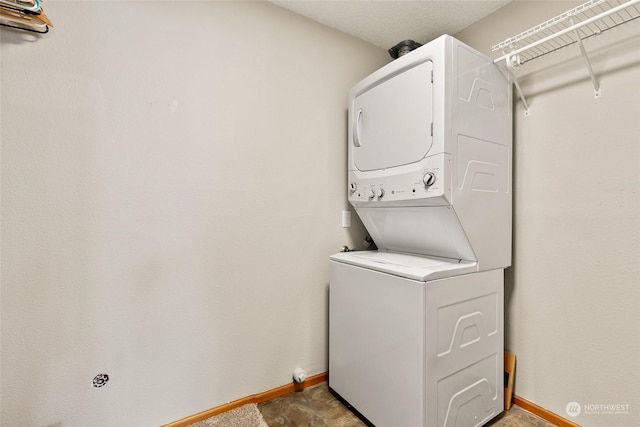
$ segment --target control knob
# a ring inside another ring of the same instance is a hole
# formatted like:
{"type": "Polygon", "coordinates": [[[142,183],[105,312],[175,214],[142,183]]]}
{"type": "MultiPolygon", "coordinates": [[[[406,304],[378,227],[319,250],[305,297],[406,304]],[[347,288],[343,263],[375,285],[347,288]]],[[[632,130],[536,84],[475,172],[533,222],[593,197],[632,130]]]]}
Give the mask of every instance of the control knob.
{"type": "Polygon", "coordinates": [[[369,199],[374,199],[376,195],[375,191],[372,188],[369,193],[369,199]]]}
{"type": "Polygon", "coordinates": [[[355,182],[351,182],[349,185],[349,190],[353,195],[357,189],[357,184],[355,182]]]}
{"type": "Polygon", "coordinates": [[[433,185],[435,183],[436,179],[436,175],[432,172],[427,172],[423,177],[423,182],[425,186],[425,187],[429,187],[433,185]]]}
{"type": "Polygon", "coordinates": [[[379,188],[376,193],[376,197],[380,199],[384,196],[385,192],[383,188],[379,188]]]}

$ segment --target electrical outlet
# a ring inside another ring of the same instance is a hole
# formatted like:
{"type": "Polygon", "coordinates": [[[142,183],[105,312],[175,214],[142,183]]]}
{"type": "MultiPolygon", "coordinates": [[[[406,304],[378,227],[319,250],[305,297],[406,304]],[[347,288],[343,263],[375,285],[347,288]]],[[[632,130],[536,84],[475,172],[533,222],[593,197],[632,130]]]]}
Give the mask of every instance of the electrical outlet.
{"type": "Polygon", "coordinates": [[[342,226],[343,228],[347,228],[351,227],[351,213],[352,212],[343,210],[342,213],[342,226]]]}

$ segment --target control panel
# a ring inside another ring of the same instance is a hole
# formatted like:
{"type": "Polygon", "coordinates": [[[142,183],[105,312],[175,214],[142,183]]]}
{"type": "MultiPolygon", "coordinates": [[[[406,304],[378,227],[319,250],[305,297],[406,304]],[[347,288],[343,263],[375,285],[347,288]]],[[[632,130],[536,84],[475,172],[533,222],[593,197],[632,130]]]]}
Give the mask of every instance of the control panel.
{"type": "Polygon", "coordinates": [[[444,197],[448,200],[451,189],[447,178],[449,161],[447,155],[441,154],[426,159],[419,167],[415,167],[408,171],[392,174],[389,169],[379,176],[372,176],[373,174],[361,173],[357,171],[350,171],[348,178],[348,200],[356,206],[370,206],[375,202],[385,206],[389,202],[407,201],[407,205],[438,205],[449,204],[444,200],[430,200],[444,197]]]}

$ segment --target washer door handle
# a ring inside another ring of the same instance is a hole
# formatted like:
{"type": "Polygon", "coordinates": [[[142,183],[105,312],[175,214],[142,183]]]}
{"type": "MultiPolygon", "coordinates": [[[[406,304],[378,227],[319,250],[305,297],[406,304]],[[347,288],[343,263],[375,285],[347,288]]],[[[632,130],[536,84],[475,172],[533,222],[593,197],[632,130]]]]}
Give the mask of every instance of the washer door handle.
{"type": "Polygon", "coordinates": [[[361,120],[363,112],[362,108],[361,108],[359,109],[358,109],[355,115],[355,119],[353,131],[353,143],[355,147],[360,147],[362,146],[362,142],[360,134],[361,130],[361,120]]]}

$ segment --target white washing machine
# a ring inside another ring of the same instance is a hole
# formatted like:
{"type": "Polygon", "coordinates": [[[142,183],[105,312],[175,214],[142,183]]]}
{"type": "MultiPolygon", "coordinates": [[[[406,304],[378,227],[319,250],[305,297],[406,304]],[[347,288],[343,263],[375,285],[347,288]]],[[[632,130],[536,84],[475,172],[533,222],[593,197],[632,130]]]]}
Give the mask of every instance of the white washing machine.
{"type": "Polygon", "coordinates": [[[511,84],[489,58],[449,36],[443,36],[382,67],[352,88],[349,95],[348,197],[378,247],[377,251],[345,252],[330,257],[330,343],[329,384],[332,389],[377,427],[396,426],[481,426],[503,410],[503,271],[511,263],[511,84]]]}

